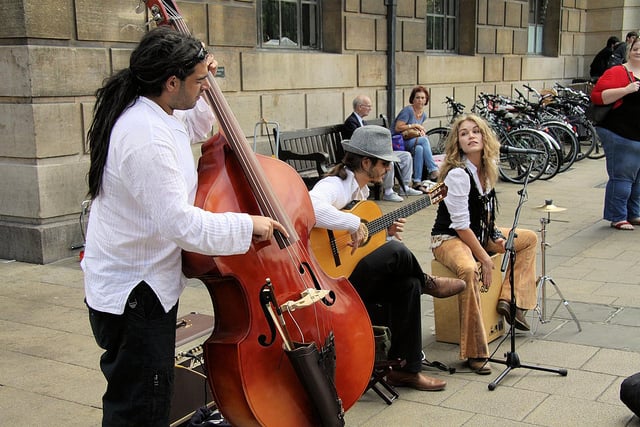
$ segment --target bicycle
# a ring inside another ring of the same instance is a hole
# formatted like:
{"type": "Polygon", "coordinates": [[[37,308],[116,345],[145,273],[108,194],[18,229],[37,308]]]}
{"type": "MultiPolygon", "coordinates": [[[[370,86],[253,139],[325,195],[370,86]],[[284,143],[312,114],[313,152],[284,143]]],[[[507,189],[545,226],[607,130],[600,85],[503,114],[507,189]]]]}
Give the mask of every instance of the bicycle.
{"type": "MultiPolygon", "coordinates": [[[[543,132],[532,129],[510,129],[500,124],[496,117],[487,114],[488,108],[477,108],[474,104],[474,113],[484,117],[496,133],[501,144],[517,148],[528,148],[543,152],[541,155],[501,153],[499,161],[499,171],[501,179],[508,182],[523,183],[530,163],[534,163],[528,180],[533,181],[547,174],[551,171],[557,173],[557,167],[553,167],[553,163],[558,163],[558,156],[550,156],[550,152],[555,151],[552,147],[551,137],[543,132]],[[551,157],[556,159],[550,164],[551,157]]],[[[438,154],[444,153],[445,142],[450,130],[450,126],[441,126],[429,130],[426,134],[429,138],[433,153],[438,154]]],[[[460,115],[464,113],[465,106],[447,95],[444,102],[448,104],[447,110],[450,124],[460,115]]],[[[489,95],[479,94],[479,103],[488,103],[489,95]]]]}
{"type": "Polygon", "coordinates": [[[515,118],[508,101],[502,96],[480,93],[471,111],[486,119],[496,134],[502,146],[536,150],[541,154],[527,154],[501,153],[498,164],[500,176],[504,181],[522,184],[527,176],[529,165],[533,163],[529,175],[529,183],[546,175],[553,175],[558,172],[557,166],[560,159],[557,149],[553,146],[554,140],[549,135],[537,129],[522,127],[514,127],[512,122],[515,118]]]}
{"type": "Polygon", "coordinates": [[[554,86],[558,94],[555,99],[549,106],[550,109],[554,109],[566,115],[569,121],[576,129],[580,145],[580,150],[575,161],[579,161],[585,158],[596,159],[604,157],[604,151],[594,126],[592,122],[586,117],[585,113],[590,101],[589,96],[583,92],[574,90],[557,83],[554,86]]]}
{"type": "Polygon", "coordinates": [[[555,111],[547,108],[554,98],[553,92],[542,94],[524,83],[524,87],[538,98],[538,102],[529,102],[527,99],[518,89],[514,89],[518,96],[522,106],[522,114],[529,120],[527,124],[541,130],[554,138],[557,142],[561,152],[562,162],[560,163],[558,172],[563,172],[569,169],[576,160],[580,149],[579,137],[574,128],[564,114],[559,114],[555,111]]]}
{"type": "Polygon", "coordinates": [[[431,129],[425,133],[429,140],[433,154],[443,154],[445,150],[445,142],[450,130],[450,126],[458,116],[464,113],[465,105],[455,101],[452,97],[446,96],[444,101],[447,105],[447,115],[449,126],[442,126],[431,129]]]}

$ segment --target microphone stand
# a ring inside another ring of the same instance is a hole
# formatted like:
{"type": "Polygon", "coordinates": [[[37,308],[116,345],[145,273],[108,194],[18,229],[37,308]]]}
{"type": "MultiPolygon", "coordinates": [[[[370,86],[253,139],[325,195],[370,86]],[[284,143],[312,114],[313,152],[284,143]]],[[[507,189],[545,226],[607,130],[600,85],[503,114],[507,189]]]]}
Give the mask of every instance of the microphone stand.
{"type": "Polygon", "coordinates": [[[496,388],[498,384],[512,369],[519,368],[526,368],[534,370],[557,373],[562,376],[567,376],[567,369],[557,369],[521,364],[520,359],[515,348],[515,321],[516,311],[515,286],[514,284],[515,280],[514,269],[515,271],[516,253],[514,243],[514,239],[518,237],[515,232],[519,219],[521,208],[527,200],[527,194],[526,190],[534,161],[530,161],[526,175],[523,187],[518,193],[520,195],[520,199],[516,208],[513,224],[506,241],[505,246],[505,255],[502,262],[501,271],[505,272],[509,263],[511,267],[509,278],[511,294],[510,305],[510,317],[512,321],[509,332],[510,336],[510,350],[505,355],[505,360],[501,360],[490,358],[489,361],[506,365],[504,371],[493,381],[488,385],[488,389],[492,391],[496,388]]]}

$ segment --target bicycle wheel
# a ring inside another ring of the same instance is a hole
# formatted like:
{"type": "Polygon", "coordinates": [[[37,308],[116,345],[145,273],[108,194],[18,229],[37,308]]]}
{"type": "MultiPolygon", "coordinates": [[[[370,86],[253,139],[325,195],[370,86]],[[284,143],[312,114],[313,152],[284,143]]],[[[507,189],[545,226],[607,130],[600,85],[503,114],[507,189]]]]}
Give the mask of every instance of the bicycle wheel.
{"type": "Polygon", "coordinates": [[[594,141],[595,141],[593,150],[586,156],[590,159],[599,159],[604,157],[605,153],[603,148],[602,143],[596,131],[594,126],[589,122],[589,126],[591,129],[587,132],[590,132],[594,141]]]}
{"type": "Polygon", "coordinates": [[[500,177],[506,181],[519,184],[523,184],[529,170],[529,183],[539,178],[548,166],[549,160],[548,141],[542,132],[531,129],[517,129],[509,132],[500,132],[500,141],[502,145],[518,148],[533,149],[541,152],[543,154],[525,154],[501,153],[498,164],[500,177]]]}
{"type": "Polygon", "coordinates": [[[445,150],[445,142],[447,137],[449,133],[449,128],[445,127],[437,127],[427,131],[426,134],[428,138],[431,148],[433,154],[443,154],[445,150]]]}
{"type": "Polygon", "coordinates": [[[539,179],[544,180],[548,180],[552,178],[559,173],[561,167],[563,162],[562,150],[557,140],[550,134],[545,132],[541,132],[544,136],[546,140],[546,144],[548,155],[548,161],[547,165],[542,172],[539,179]]]}
{"type": "Polygon", "coordinates": [[[577,135],[573,130],[571,126],[563,122],[557,121],[547,121],[540,124],[540,129],[552,136],[559,145],[560,153],[562,157],[562,162],[560,163],[558,172],[563,172],[569,169],[574,163],[578,153],[579,147],[579,143],[577,135]]]}
{"type": "Polygon", "coordinates": [[[579,151],[576,157],[576,161],[579,161],[589,156],[594,151],[598,139],[593,125],[585,116],[574,116],[569,118],[569,123],[575,127],[578,135],[579,145],[579,151]]]}

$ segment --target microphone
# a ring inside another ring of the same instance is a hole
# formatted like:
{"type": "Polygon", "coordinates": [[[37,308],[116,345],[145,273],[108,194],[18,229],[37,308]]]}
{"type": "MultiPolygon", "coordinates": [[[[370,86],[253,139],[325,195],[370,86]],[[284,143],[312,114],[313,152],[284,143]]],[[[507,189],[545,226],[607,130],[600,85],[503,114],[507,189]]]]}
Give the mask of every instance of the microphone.
{"type": "Polygon", "coordinates": [[[518,148],[509,146],[501,145],[499,149],[500,153],[507,154],[524,154],[539,155],[546,154],[542,151],[532,149],[518,148]]]}

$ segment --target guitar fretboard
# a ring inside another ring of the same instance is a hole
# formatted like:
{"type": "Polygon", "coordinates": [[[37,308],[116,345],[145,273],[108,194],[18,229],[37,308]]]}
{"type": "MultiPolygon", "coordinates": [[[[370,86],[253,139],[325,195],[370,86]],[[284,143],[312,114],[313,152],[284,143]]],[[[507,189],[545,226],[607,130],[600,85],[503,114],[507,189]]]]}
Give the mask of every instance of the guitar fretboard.
{"type": "MultiPolygon", "coordinates": [[[[418,199],[380,217],[367,223],[367,227],[369,231],[369,235],[372,235],[384,230],[391,226],[393,222],[400,218],[405,218],[431,205],[433,196],[431,195],[427,195],[418,199]]],[[[439,197],[435,200],[439,201],[441,198],[439,197]]]]}

